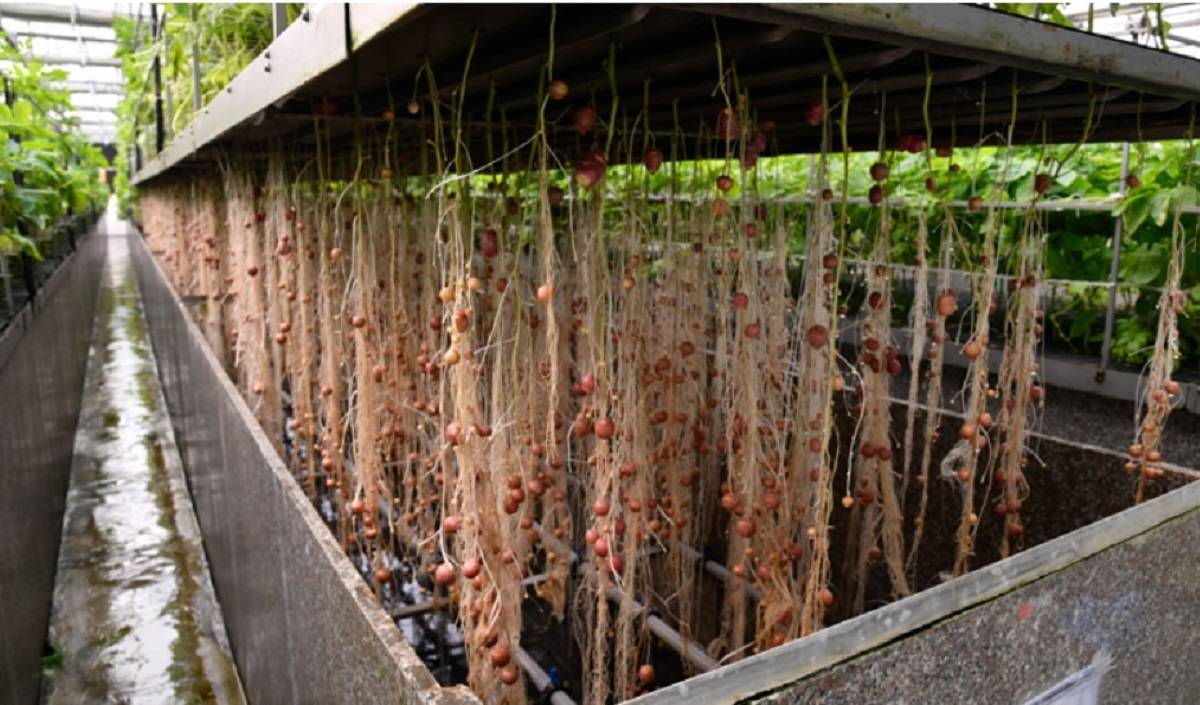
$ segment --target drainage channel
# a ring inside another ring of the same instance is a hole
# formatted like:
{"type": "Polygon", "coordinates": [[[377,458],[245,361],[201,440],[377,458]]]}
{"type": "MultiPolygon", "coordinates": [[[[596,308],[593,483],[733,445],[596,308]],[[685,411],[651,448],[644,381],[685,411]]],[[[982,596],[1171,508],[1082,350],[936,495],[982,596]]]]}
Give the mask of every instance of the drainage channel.
{"type": "Polygon", "coordinates": [[[162,395],[139,294],[130,263],[126,229],[110,207],[106,225],[107,262],[101,284],[70,479],[44,668],[43,703],[190,703],[240,704],[245,702],[208,569],[198,527],[162,395]]]}

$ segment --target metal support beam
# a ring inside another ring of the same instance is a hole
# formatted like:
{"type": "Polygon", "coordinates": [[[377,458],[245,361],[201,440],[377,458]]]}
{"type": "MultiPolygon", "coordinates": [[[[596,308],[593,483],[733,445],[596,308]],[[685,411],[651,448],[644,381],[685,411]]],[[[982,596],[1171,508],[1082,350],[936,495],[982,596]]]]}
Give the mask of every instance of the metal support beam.
{"type": "Polygon", "coordinates": [[[0,5],[0,17],[4,17],[33,22],[68,22],[82,26],[111,28],[115,15],[111,9],[73,4],[45,3],[12,3],[0,5]]]}
{"type": "Polygon", "coordinates": [[[53,84],[57,87],[72,93],[86,93],[112,95],[125,95],[125,88],[122,83],[79,80],[68,80],[53,84]]]}
{"type": "MultiPolygon", "coordinates": [[[[0,253],[0,280],[3,284],[6,308],[7,312],[8,320],[11,321],[15,314],[15,303],[13,299],[11,283],[11,275],[8,268],[7,258],[0,253]]],[[[5,93],[8,93],[9,80],[6,76],[2,78],[5,89],[5,93]]]]}
{"type": "MultiPolygon", "coordinates": [[[[191,49],[192,75],[193,103],[193,107],[195,111],[199,112],[203,106],[203,98],[201,86],[201,72],[198,47],[198,42],[193,42],[191,49]]],[[[193,3],[190,7],[191,19],[195,25],[198,17],[197,5],[193,3]]]]}
{"type": "Polygon", "coordinates": [[[551,678],[529,654],[525,649],[518,646],[515,651],[518,662],[533,683],[539,693],[550,692],[550,705],[576,705],[574,700],[564,691],[556,687],[551,678]]]}
{"type": "MultiPolygon", "coordinates": [[[[652,633],[677,652],[694,667],[703,672],[714,670],[720,666],[699,644],[686,638],[656,615],[650,614],[647,618],[647,626],[652,633]]],[[[534,524],[535,528],[545,544],[561,555],[567,555],[573,564],[580,559],[577,554],[545,531],[539,524],[534,524]]],[[[619,603],[626,599],[630,600],[637,615],[646,612],[647,608],[635,599],[627,596],[620,588],[613,586],[608,588],[606,595],[610,601],[619,603]]]]}
{"type": "Polygon", "coordinates": [[[92,57],[86,56],[40,53],[35,52],[28,57],[44,64],[51,65],[68,65],[114,67],[118,69],[121,65],[121,61],[115,57],[107,56],[92,57]]]}
{"type": "MultiPolygon", "coordinates": [[[[551,705],[576,705],[575,701],[564,691],[555,684],[549,675],[525,649],[518,645],[515,649],[515,656],[523,671],[527,674],[539,693],[550,693],[549,698],[551,705]]],[[[433,600],[388,610],[389,615],[395,620],[413,618],[437,609],[453,608],[455,602],[447,598],[439,598],[435,596],[433,600]]],[[[523,587],[539,584],[546,579],[546,574],[539,574],[522,580],[523,587]]]]}
{"type": "MultiPolygon", "coordinates": [[[[36,299],[37,291],[33,268],[33,261],[29,254],[23,251],[19,255],[22,277],[27,293],[27,300],[32,303],[36,299]]],[[[15,97],[12,81],[6,76],[3,80],[4,102],[10,108],[14,105],[15,97]]],[[[24,219],[18,219],[16,224],[19,234],[25,237],[29,237],[28,224],[24,219]]],[[[12,179],[14,185],[20,189],[23,185],[23,173],[19,170],[13,170],[12,179]]],[[[9,138],[17,143],[21,141],[19,137],[14,135],[9,138]]]]}
{"type": "Polygon", "coordinates": [[[154,54],[152,62],[153,78],[153,85],[155,97],[155,122],[156,154],[161,153],[165,145],[164,118],[161,75],[161,57],[159,43],[160,26],[158,19],[158,3],[151,3],[150,7],[151,13],[151,22],[152,44],[154,54]]]}
{"type": "MultiPolygon", "coordinates": [[[[1103,383],[1110,363],[1118,290],[1119,271],[1123,231],[1123,216],[1114,217],[1109,283],[1110,285],[1105,320],[1105,324],[1100,363],[1095,375],[1096,383],[1103,383]]],[[[1129,162],[1130,146],[1128,142],[1123,144],[1118,192],[1123,199],[1126,189],[1126,182],[1129,175],[1129,162]]]]}
{"type": "MultiPolygon", "coordinates": [[[[677,652],[700,671],[707,672],[719,668],[720,664],[714,659],[697,643],[684,637],[655,614],[648,614],[647,619],[647,626],[652,633],[677,652]]],[[[628,596],[616,586],[608,587],[607,594],[610,601],[620,603],[629,598],[635,616],[645,613],[648,609],[634,598],[628,596]]]]}
{"type": "Polygon", "coordinates": [[[37,31],[16,29],[6,29],[10,34],[14,34],[20,37],[27,37],[37,39],[65,41],[75,41],[94,44],[104,44],[115,45],[117,41],[115,37],[95,37],[64,33],[60,33],[42,30],[37,31]]]}
{"type": "Polygon", "coordinates": [[[735,5],[713,6],[712,12],[805,27],[838,35],[885,42],[987,62],[997,61],[1024,69],[1091,82],[1099,82],[1187,100],[1200,100],[1200,73],[1178,56],[1134,46],[1126,42],[978,7],[954,4],[823,4],[769,4],[760,7],[735,5]]]}
{"type": "Polygon", "coordinates": [[[288,24],[287,17],[287,7],[285,3],[272,3],[272,14],[273,36],[278,38],[286,28],[288,24]]]}
{"type": "MultiPolygon", "coordinates": [[[[174,136],[173,116],[175,115],[174,94],[169,88],[163,92],[165,104],[163,132],[164,130],[164,143],[174,136]]],[[[171,35],[165,32],[167,19],[168,6],[164,5],[163,12],[161,38],[161,47],[156,48],[156,55],[163,57],[170,56],[170,48],[171,35]]],[[[174,82],[178,77],[173,73],[169,80],[174,82]]]]}
{"type": "MultiPolygon", "coordinates": [[[[81,113],[97,113],[107,115],[112,118],[110,123],[115,124],[117,119],[114,113],[115,108],[106,106],[88,105],[76,105],[71,107],[70,112],[81,113]]],[[[96,116],[90,116],[94,118],[96,116]]]]}
{"type": "Polygon", "coordinates": [[[703,566],[706,572],[730,585],[741,582],[748,596],[753,600],[757,601],[761,599],[761,594],[755,586],[748,580],[736,576],[723,565],[715,561],[705,559],[699,551],[685,543],[677,541],[672,544],[674,549],[684,553],[694,560],[703,561],[703,566]]]}

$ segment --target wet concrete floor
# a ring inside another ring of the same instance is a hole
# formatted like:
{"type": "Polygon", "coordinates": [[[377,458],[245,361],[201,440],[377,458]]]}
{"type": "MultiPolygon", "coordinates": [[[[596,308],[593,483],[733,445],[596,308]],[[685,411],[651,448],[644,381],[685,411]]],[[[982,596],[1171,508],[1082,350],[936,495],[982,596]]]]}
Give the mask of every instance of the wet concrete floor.
{"type": "Polygon", "coordinates": [[[43,702],[53,705],[95,704],[152,705],[244,702],[209,573],[199,532],[164,404],[125,236],[126,230],[110,208],[107,225],[107,265],[101,283],[66,509],[48,641],[53,650],[44,660],[43,702]]]}

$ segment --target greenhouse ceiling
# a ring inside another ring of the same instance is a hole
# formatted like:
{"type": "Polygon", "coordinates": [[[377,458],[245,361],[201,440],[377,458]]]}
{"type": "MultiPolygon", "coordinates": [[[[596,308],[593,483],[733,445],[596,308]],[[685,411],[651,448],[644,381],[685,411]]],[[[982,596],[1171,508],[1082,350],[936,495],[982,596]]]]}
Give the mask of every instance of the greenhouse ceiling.
{"type": "Polygon", "coordinates": [[[1093,4],[1085,2],[1064,2],[1064,15],[1078,27],[1083,28],[1087,27],[1090,4],[1092,8],[1093,31],[1099,34],[1122,39],[1145,46],[1158,47],[1164,39],[1170,52],[1200,59],[1200,3],[1163,3],[1161,7],[1163,32],[1159,33],[1157,4],[1140,3],[1093,4]]]}
{"type": "MultiPolygon", "coordinates": [[[[624,105],[640,106],[645,82],[650,81],[650,128],[669,132],[676,108],[685,131],[714,118],[719,108],[716,42],[759,116],[776,121],[781,152],[818,151],[820,134],[803,119],[805,108],[821,96],[823,76],[834,99],[839,92],[824,39],[828,35],[855,104],[848,126],[849,143],[858,150],[876,147],[882,115],[890,134],[920,131],[927,73],[931,76],[930,110],[934,144],[997,143],[1015,112],[1014,141],[1027,143],[1079,141],[1105,141],[1179,138],[1187,131],[1192,101],[1200,100],[1200,62],[1186,56],[969,5],[789,5],[785,4],[651,5],[578,4],[558,6],[554,74],[568,79],[572,94],[560,111],[589,96],[606,106],[610,87],[604,59],[615,49],[615,83],[624,105]]],[[[177,164],[209,161],[232,143],[251,155],[254,145],[278,138],[299,149],[312,144],[312,114],[318,104],[328,116],[332,138],[354,134],[354,89],[367,120],[381,120],[390,102],[401,107],[410,95],[427,101],[427,83],[414,81],[427,58],[444,102],[456,89],[467,55],[472,55],[464,106],[474,116],[484,115],[491,92],[495,117],[503,108],[515,138],[529,137],[536,120],[536,91],[549,40],[550,7],[545,5],[327,5],[293,24],[137,176],[141,181],[177,164]]],[[[575,140],[562,129],[557,136],[565,145],[575,140]]],[[[399,109],[399,120],[420,120],[399,109]]]]}
{"type": "MultiPolygon", "coordinates": [[[[115,141],[116,123],[115,109],[124,92],[119,60],[113,55],[117,45],[112,26],[114,16],[138,16],[139,3],[99,3],[77,4],[43,3],[2,3],[0,7],[0,26],[6,42],[22,48],[26,56],[67,71],[69,77],[61,86],[71,93],[75,111],[85,132],[97,143],[111,143],[115,141]]],[[[139,6],[142,12],[148,13],[148,4],[139,6]]]]}

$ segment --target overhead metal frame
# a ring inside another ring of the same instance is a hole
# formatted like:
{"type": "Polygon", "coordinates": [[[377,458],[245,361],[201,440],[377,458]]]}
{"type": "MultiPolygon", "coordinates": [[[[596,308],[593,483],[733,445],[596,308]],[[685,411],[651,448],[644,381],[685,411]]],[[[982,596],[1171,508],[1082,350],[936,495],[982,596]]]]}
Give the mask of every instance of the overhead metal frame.
{"type": "MultiPolygon", "coordinates": [[[[1095,32],[1114,36],[1128,36],[1133,42],[1156,46],[1159,39],[1157,17],[1152,3],[1122,3],[1091,8],[1095,32]]],[[[1193,56],[1200,56],[1200,16],[1200,3],[1162,3],[1161,14],[1165,26],[1167,44],[1171,51],[1193,56]]],[[[1064,9],[1068,19],[1079,25],[1087,26],[1089,12],[1089,3],[1069,1],[1064,9]]]]}
{"type": "Polygon", "coordinates": [[[67,65],[90,66],[121,67],[121,60],[111,56],[91,56],[84,54],[80,55],[40,53],[30,57],[44,64],[51,65],[67,65]]]}
{"type": "MultiPolygon", "coordinates": [[[[1016,140],[1070,142],[1080,139],[1085,115],[1093,101],[1102,117],[1087,138],[1095,142],[1182,137],[1191,101],[1200,100],[1200,61],[1108,38],[969,5],[867,5],[685,4],[681,5],[566,5],[557,7],[556,74],[569,78],[573,97],[594,95],[599,105],[607,104],[608,77],[602,64],[611,42],[617,44],[616,76],[619,95],[641,97],[644,81],[651,79],[650,128],[667,130],[676,104],[686,126],[713,119],[722,102],[712,94],[717,81],[714,26],[719,33],[726,66],[734,65],[757,113],[778,122],[777,139],[781,152],[810,152],[819,149],[819,132],[800,119],[807,103],[820,96],[822,78],[832,71],[822,38],[828,34],[853,91],[849,142],[859,148],[873,148],[878,138],[878,107],[895,114],[901,131],[922,131],[926,51],[933,71],[934,143],[974,144],[980,135],[996,132],[1009,121],[1013,84],[1018,90],[1016,140]],[[668,36],[689,36],[696,41],[663,43],[668,36]]],[[[496,109],[503,107],[516,133],[533,133],[536,87],[549,38],[549,7],[521,5],[330,5],[286,29],[195,120],[133,178],[137,183],[154,178],[181,164],[202,163],[220,150],[218,145],[282,139],[299,146],[311,143],[311,115],[318,100],[342,116],[353,115],[354,86],[365,116],[380,116],[394,96],[426,93],[412,81],[428,57],[445,95],[456,89],[476,28],[479,33],[463,104],[475,117],[482,114],[492,85],[496,109]]],[[[353,133],[352,118],[330,120],[333,137],[353,133]]],[[[574,146],[574,138],[564,135],[563,149],[574,146]]],[[[417,123],[406,113],[397,122],[417,123]]]]}
{"type": "Polygon", "coordinates": [[[9,29],[9,31],[21,37],[28,37],[37,40],[62,41],[75,41],[90,44],[101,44],[116,45],[117,41],[116,36],[100,37],[83,35],[76,33],[55,32],[44,30],[9,29]]]}
{"type": "Polygon", "coordinates": [[[102,27],[111,27],[115,14],[112,9],[88,5],[83,6],[57,3],[7,3],[0,5],[0,18],[10,18],[33,22],[64,22],[83,26],[102,27]]]}

